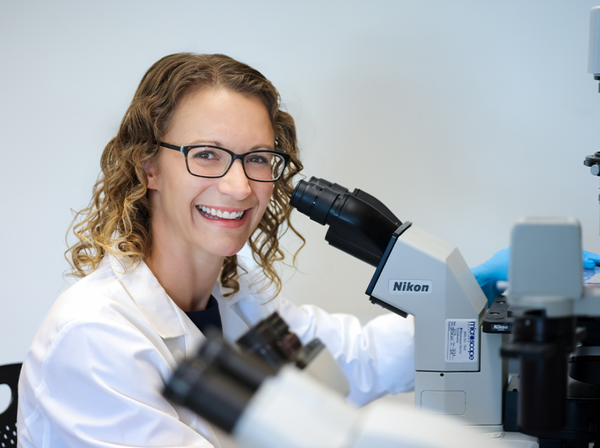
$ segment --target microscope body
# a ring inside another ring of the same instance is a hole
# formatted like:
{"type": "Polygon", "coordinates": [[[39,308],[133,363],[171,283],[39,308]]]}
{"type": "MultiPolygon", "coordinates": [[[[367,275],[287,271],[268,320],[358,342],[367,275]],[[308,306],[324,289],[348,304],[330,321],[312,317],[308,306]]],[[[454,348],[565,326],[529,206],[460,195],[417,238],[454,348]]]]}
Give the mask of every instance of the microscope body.
{"type": "Polygon", "coordinates": [[[318,223],[329,226],[326,239],[331,245],[377,268],[366,292],[372,302],[403,316],[411,314],[415,319],[415,403],[418,408],[437,414],[453,416],[466,424],[484,427],[487,432],[502,432],[502,397],[507,378],[507,369],[499,354],[504,335],[482,333],[481,326],[487,306],[487,300],[470,270],[456,247],[414,226],[408,221],[403,223],[379,200],[358,189],[352,192],[340,185],[314,177],[307,181],[300,181],[289,203],[318,223]]]}
{"type": "Polygon", "coordinates": [[[406,222],[394,234],[367,291],[372,300],[393,311],[411,314],[415,319],[415,403],[417,407],[435,414],[451,415],[462,420],[467,424],[487,427],[488,432],[502,432],[502,397],[507,378],[507,368],[499,354],[504,335],[481,332],[481,323],[487,307],[487,301],[470,270],[456,247],[406,222]]]}

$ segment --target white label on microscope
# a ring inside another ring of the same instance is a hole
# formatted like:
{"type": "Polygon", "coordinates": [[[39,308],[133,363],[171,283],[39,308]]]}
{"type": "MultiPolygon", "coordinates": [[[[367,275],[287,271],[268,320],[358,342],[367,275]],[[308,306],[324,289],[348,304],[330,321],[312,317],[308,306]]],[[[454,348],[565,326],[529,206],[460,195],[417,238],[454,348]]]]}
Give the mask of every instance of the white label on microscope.
{"type": "Polygon", "coordinates": [[[447,319],[445,333],[446,333],[445,356],[445,361],[453,363],[473,363],[478,362],[479,342],[479,334],[478,321],[473,319],[447,319]]]}

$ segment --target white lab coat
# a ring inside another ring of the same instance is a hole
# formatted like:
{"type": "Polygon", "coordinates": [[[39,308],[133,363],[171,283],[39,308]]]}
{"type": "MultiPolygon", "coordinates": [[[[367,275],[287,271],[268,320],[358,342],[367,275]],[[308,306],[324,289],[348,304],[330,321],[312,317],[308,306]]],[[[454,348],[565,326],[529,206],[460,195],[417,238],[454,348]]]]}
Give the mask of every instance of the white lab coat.
{"type": "MultiPolygon", "coordinates": [[[[179,361],[185,356],[193,356],[197,347],[204,337],[183,311],[176,306],[144,263],[126,274],[116,258],[107,256],[93,273],[81,280],[61,295],[44,320],[25,359],[19,385],[18,444],[22,447],[194,447],[220,447],[211,426],[190,411],[172,405],[162,397],[160,391],[179,361]]],[[[226,299],[219,283],[212,292],[218,302],[225,337],[233,341],[260,320],[277,310],[304,344],[317,336],[326,345],[347,375],[350,385],[349,399],[360,405],[385,394],[410,390],[414,384],[413,321],[390,314],[378,317],[363,328],[355,316],[327,313],[315,306],[297,306],[279,297],[269,302],[269,291],[254,293],[261,285],[253,285],[262,275],[245,248],[238,256],[241,265],[245,265],[249,273],[240,277],[240,292],[226,299]]]]}

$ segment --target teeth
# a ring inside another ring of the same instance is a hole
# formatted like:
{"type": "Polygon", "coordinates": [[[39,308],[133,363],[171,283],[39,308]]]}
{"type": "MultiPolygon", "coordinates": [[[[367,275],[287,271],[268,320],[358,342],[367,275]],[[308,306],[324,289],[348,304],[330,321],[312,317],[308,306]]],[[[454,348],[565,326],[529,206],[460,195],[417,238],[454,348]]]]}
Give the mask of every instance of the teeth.
{"type": "Polygon", "coordinates": [[[223,219],[236,220],[241,219],[244,213],[243,211],[237,212],[232,212],[217,210],[213,208],[209,208],[205,206],[198,206],[199,210],[203,213],[215,219],[220,218],[218,219],[223,219]]]}

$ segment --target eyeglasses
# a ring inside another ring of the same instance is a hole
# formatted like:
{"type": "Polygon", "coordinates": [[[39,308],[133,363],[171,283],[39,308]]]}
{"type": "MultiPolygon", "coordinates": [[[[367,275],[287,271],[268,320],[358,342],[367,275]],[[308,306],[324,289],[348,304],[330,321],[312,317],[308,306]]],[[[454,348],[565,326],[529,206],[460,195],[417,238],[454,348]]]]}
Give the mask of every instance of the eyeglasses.
{"type": "Polygon", "coordinates": [[[246,176],[250,180],[261,182],[275,182],[282,176],[284,169],[290,158],[288,154],[277,148],[277,151],[265,150],[253,151],[242,154],[238,154],[226,149],[210,145],[198,145],[178,146],[159,141],[160,146],[178,151],[184,154],[188,171],[191,175],[206,178],[219,178],[225,176],[235,160],[240,159],[246,176]]]}

